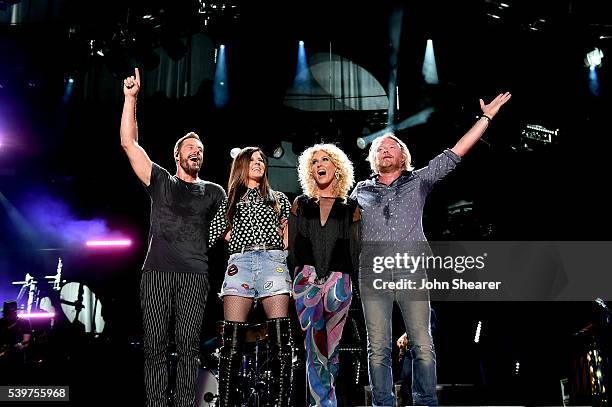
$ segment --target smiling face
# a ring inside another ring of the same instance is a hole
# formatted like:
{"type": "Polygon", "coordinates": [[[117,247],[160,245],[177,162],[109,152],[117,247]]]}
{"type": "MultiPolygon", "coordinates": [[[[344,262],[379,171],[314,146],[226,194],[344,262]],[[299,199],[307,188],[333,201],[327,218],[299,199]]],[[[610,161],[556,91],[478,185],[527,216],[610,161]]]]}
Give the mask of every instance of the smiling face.
{"type": "Polygon", "coordinates": [[[186,173],[193,177],[196,177],[203,163],[203,144],[198,140],[194,138],[188,138],[183,141],[178,152],[178,163],[185,173],[186,173]]]}
{"type": "Polygon", "coordinates": [[[405,159],[400,146],[396,141],[389,137],[385,137],[378,146],[375,155],[376,165],[380,173],[387,173],[399,170],[403,168],[405,163],[405,159]]]}
{"type": "Polygon", "coordinates": [[[334,181],[335,177],[336,168],[331,159],[328,153],[322,150],[318,150],[312,155],[311,162],[311,174],[320,189],[324,189],[334,181]]]}
{"type": "Polygon", "coordinates": [[[248,177],[249,180],[259,183],[263,177],[265,173],[265,161],[260,151],[254,151],[250,158],[248,177]]]}

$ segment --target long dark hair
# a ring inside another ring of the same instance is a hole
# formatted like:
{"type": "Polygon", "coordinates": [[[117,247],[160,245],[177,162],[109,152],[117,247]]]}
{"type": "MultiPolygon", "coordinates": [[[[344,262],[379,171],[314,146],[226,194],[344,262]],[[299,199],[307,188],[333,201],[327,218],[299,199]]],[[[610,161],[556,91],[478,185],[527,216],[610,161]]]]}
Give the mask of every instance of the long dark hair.
{"type": "Polygon", "coordinates": [[[269,184],[268,175],[268,159],[264,152],[258,147],[244,147],[233,161],[227,188],[228,194],[228,205],[226,215],[227,222],[231,225],[235,214],[238,203],[247,191],[249,168],[252,155],[256,152],[260,153],[263,159],[265,166],[263,175],[259,185],[259,193],[263,198],[265,203],[273,207],[276,213],[280,215],[280,207],[274,193],[269,184]]]}

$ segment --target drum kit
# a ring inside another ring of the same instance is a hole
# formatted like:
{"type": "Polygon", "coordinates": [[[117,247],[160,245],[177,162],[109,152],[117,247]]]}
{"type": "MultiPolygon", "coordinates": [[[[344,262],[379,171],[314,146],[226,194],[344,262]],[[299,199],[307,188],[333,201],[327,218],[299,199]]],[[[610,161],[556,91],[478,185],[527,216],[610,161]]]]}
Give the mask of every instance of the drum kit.
{"type": "MultiPolygon", "coordinates": [[[[272,356],[268,338],[267,327],[265,323],[260,323],[249,326],[245,333],[240,369],[237,375],[235,391],[237,395],[238,403],[241,407],[273,406],[275,397],[273,386],[272,356]]],[[[215,338],[204,343],[202,347],[202,363],[199,371],[196,401],[197,407],[208,407],[217,405],[218,393],[218,371],[219,349],[209,350],[216,344],[220,342],[215,338]]],[[[223,321],[218,321],[217,326],[219,332],[222,327],[223,321]]]]}

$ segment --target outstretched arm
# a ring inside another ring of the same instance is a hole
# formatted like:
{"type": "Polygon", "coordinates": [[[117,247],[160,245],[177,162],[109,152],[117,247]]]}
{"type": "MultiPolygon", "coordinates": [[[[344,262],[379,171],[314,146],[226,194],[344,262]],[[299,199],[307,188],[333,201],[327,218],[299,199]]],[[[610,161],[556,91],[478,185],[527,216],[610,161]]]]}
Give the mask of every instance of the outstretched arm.
{"type": "Polygon", "coordinates": [[[150,182],[152,163],[146,152],[138,143],[138,133],[136,117],[136,106],[137,98],[140,88],[140,78],[139,69],[135,67],[135,76],[131,76],[125,79],[123,84],[124,102],[120,128],[121,144],[127,155],[131,165],[138,178],[148,187],[150,182]]]}
{"type": "Polygon", "coordinates": [[[482,136],[487,128],[490,120],[497,114],[499,110],[511,97],[511,93],[508,92],[500,94],[492,101],[488,104],[484,104],[484,100],[480,99],[480,106],[483,114],[474,125],[456,144],[451,150],[460,157],[463,157],[476,143],[482,136]]]}

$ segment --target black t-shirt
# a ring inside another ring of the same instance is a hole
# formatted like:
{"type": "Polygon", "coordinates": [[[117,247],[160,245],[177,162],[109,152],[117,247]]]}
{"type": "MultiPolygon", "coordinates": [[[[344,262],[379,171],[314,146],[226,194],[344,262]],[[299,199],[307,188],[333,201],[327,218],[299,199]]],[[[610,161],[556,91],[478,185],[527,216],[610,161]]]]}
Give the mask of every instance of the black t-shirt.
{"type": "Polygon", "coordinates": [[[212,182],[200,181],[193,183],[186,182],[172,175],[166,170],[153,162],[150,184],[146,189],[151,198],[151,214],[150,229],[148,241],[148,252],[142,270],[199,273],[208,274],[208,236],[210,224],[221,203],[225,198],[225,193],[222,187],[212,182]]]}

